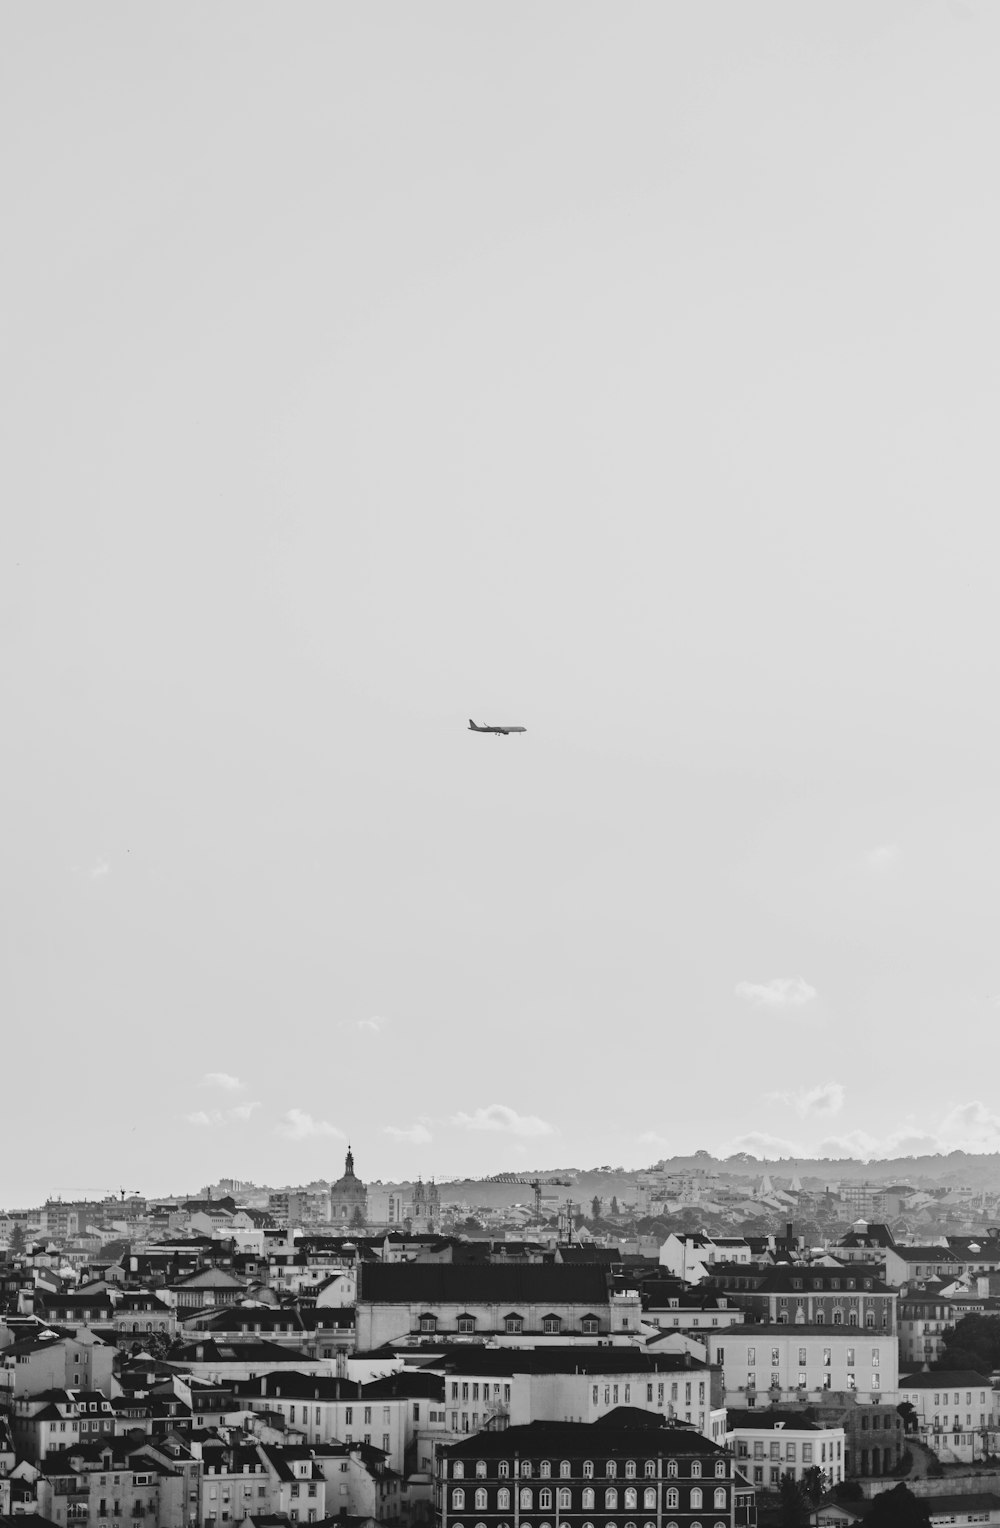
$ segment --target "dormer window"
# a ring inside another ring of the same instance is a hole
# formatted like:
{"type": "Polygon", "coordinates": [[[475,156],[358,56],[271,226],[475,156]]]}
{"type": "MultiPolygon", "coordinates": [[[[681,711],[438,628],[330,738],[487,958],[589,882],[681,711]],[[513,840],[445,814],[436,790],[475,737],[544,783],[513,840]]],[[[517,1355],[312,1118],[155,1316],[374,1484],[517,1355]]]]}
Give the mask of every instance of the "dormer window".
{"type": "Polygon", "coordinates": [[[599,1319],[594,1315],[590,1314],[583,1317],[581,1323],[583,1333],[589,1335],[594,1335],[598,1333],[599,1329],[599,1319]]]}
{"type": "Polygon", "coordinates": [[[521,1334],[523,1331],[524,1323],[522,1315],[514,1313],[508,1313],[503,1320],[506,1334],[521,1334]]]}
{"type": "Polygon", "coordinates": [[[468,1313],[462,1313],[457,1320],[457,1329],[460,1334],[473,1334],[476,1329],[476,1318],[472,1315],[468,1313]]]}
{"type": "Polygon", "coordinates": [[[436,1332],[437,1322],[437,1316],[426,1312],[419,1317],[419,1329],[421,1333],[432,1334],[436,1332]]]}

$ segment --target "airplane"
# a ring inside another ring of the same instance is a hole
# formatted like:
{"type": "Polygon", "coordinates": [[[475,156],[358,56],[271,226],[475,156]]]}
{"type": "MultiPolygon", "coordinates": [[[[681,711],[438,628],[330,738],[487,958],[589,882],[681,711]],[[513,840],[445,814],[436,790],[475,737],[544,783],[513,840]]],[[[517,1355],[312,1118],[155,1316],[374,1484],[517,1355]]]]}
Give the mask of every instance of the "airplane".
{"type": "Polygon", "coordinates": [[[514,725],[510,726],[488,725],[478,726],[470,717],[469,722],[469,730],[481,733],[489,733],[497,735],[508,735],[512,733],[523,733],[527,730],[524,726],[514,725]]]}

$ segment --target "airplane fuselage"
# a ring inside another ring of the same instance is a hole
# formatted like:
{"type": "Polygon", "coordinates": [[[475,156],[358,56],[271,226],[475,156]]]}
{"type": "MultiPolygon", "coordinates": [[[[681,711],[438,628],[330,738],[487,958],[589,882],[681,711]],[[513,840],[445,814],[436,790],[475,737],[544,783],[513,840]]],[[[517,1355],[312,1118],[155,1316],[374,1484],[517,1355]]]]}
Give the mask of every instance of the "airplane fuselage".
{"type": "Polygon", "coordinates": [[[523,733],[527,730],[524,726],[518,725],[503,726],[499,725],[477,725],[470,717],[469,724],[469,729],[475,732],[506,736],[512,733],[523,733]]]}

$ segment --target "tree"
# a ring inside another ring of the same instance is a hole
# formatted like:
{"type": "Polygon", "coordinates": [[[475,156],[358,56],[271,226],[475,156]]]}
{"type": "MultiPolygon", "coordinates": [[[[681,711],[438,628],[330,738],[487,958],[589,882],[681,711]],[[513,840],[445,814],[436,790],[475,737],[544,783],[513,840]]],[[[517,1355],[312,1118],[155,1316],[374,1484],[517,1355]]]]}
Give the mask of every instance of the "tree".
{"type": "Polygon", "coordinates": [[[918,1424],[918,1415],[912,1403],[908,1401],[903,1401],[896,1408],[897,1412],[902,1419],[905,1433],[911,1433],[917,1430],[918,1424]]]}
{"type": "Polygon", "coordinates": [[[599,1197],[595,1195],[592,1201],[591,1209],[592,1213],[592,1219],[596,1220],[600,1217],[601,1209],[601,1201],[599,1197]]]}
{"type": "Polygon", "coordinates": [[[932,1369],[971,1369],[987,1375],[1000,1365],[1000,1318],[971,1313],[958,1321],[953,1329],[943,1334],[941,1357],[931,1365],[932,1369]]]}
{"type": "Polygon", "coordinates": [[[825,1493],[827,1485],[826,1473],[818,1466],[814,1465],[803,1471],[802,1482],[803,1489],[813,1506],[819,1502],[825,1493]]]}
{"type": "Polygon", "coordinates": [[[619,1213],[619,1208],[617,1196],[613,1194],[611,1201],[610,1212],[613,1216],[617,1216],[619,1213]]]}
{"type": "Polygon", "coordinates": [[[364,1229],[366,1225],[365,1217],[360,1207],[356,1206],[353,1211],[350,1223],[353,1228],[358,1229],[364,1229]]]}
{"type": "Polygon", "coordinates": [[[931,1520],[927,1501],[918,1497],[901,1481],[892,1489],[875,1496],[865,1520],[866,1528],[929,1528],[931,1520]]]}
{"type": "Polygon", "coordinates": [[[781,1475],[779,1486],[780,1510],[780,1520],[781,1528],[803,1528],[808,1523],[811,1504],[802,1483],[795,1478],[789,1471],[781,1475]]]}
{"type": "Polygon", "coordinates": [[[10,1236],[9,1249],[12,1254],[19,1254],[24,1252],[26,1243],[25,1233],[23,1227],[20,1223],[15,1222],[10,1236]]]}

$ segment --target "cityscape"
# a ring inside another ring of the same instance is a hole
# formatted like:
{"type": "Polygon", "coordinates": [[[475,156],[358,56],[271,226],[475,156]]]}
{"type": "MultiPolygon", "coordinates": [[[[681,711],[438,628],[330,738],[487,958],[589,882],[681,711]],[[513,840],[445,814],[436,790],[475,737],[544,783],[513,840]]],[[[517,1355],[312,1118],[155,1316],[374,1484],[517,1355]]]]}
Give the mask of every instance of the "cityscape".
{"type": "Polygon", "coordinates": [[[630,1173],[612,1168],[506,1173],[464,1182],[366,1182],[350,1145],[339,1176],[275,1190],[231,1177],[201,1186],[196,1195],[150,1198],[124,1187],[100,1201],[60,1200],[0,1212],[0,1519],[112,1527],[219,1528],[222,1523],[396,1525],[599,1523],[850,1526],[882,1511],[933,1523],[1000,1520],[1000,1231],[1000,1192],[964,1181],[953,1157],[905,1180],[877,1161],[855,1176],[830,1181],[817,1162],[720,1161],[703,1152],[630,1173]]]}

